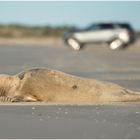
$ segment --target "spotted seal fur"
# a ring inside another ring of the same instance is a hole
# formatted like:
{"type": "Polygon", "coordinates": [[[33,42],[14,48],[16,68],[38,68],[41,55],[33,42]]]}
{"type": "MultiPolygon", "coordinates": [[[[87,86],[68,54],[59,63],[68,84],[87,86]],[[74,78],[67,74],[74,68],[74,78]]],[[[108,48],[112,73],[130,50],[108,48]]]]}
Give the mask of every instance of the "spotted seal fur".
{"type": "Polygon", "coordinates": [[[118,102],[139,101],[140,101],[140,92],[130,91],[132,90],[127,89],[116,84],[90,79],[83,78],[67,74],[59,71],[48,69],[43,68],[39,68],[37,69],[33,69],[27,70],[13,76],[7,75],[0,75],[0,102],[41,102],[69,104],[90,104],[99,103],[118,102]]]}

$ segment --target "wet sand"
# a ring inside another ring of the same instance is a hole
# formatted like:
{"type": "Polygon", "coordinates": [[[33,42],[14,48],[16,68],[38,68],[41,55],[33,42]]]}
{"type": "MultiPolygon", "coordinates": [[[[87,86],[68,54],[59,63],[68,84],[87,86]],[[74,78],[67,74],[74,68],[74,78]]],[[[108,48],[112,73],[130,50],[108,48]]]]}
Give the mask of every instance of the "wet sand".
{"type": "Polygon", "coordinates": [[[101,105],[87,106],[59,105],[20,105],[12,106],[8,105],[4,106],[0,106],[0,125],[1,123],[0,132],[0,138],[7,138],[5,139],[12,138],[16,139],[23,138],[34,138],[32,139],[39,138],[37,139],[46,138],[61,138],[59,139],[66,138],[106,138],[140,138],[140,123],[139,119],[140,117],[140,113],[139,104],[133,104],[117,105],[101,105]]]}
{"type": "MultiPolygon", "coordinates": [[[[121,103],[101,105],[78,105],[58,105],[34,103],[20,103],[16,104],[0,104],[0,138],[60,138],[130,138],[140,138],[140,103],[121,103]]],[[[103,46],[92,45],[79,52],[76,52],[64,45],[57,47],[53,44],[45,47],[43,46],[41,47],[37,45],[29,44],[19,46],[14,44],[6,45],[0,45],[0,73],[11,74],[15,74],[23,70],[31,68],[40,67],[46,67],[54,69],[60,70],[67,73],[85,77],[114,82],[130,89],[140,91],[140,52],[139,45],[137,44],[126,50],[122,51],[112,51],[107,48],[103,46]]]]}

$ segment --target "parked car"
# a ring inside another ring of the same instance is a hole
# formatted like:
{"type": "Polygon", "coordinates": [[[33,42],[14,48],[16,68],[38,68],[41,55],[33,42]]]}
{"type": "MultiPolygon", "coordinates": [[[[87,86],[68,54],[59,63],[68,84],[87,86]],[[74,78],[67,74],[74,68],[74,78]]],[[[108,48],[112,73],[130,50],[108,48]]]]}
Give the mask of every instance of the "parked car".
{"type": "Polygon", "coordinates": [[[108,43],[110,47],[110,49],[114,50],[119,49],[125,48],[126,47],[135,42],[136,38],[135,33],[133,29],[130,25],[131,24],[125,23],[97,23],[99,24],[94,24],[84,29],[79,30],[69,31],[64,34],[64,39],[65,43],[72,47],[75,50],[79,50],[85,46],[86,44],[93,43],[108,43]]]}

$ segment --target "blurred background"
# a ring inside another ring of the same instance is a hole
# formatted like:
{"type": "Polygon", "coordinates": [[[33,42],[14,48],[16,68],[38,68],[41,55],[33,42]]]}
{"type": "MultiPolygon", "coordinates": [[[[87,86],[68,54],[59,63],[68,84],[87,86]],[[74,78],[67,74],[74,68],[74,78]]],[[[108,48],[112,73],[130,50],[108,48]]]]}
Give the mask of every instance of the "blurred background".
{"type": "Polygon", "coordinates": [[[25,39],[30,43],[41,43],[44,45],[52,45],[48,43],[54,43],[54,41],[57,41],[57,44],[61,43],[62,39],[63,39],[63,35],[66,31],[75,29],[80,28],[85,28],[94,23],[101,22],[126,22],[130,24],[135,30],[138,37],[140,36],[140,20],[139,16],[140,10],[140,1],[115,1],[117,2],[111,1],[82,1],[83,2],[77,1],[41,1],[43,2],[35,1],[36,2],[30,1],[31,2],[25,1],[0,1],[0,44],[11,42],[10,43],[22,43],[22,40],[25,44],[25,39]]]}

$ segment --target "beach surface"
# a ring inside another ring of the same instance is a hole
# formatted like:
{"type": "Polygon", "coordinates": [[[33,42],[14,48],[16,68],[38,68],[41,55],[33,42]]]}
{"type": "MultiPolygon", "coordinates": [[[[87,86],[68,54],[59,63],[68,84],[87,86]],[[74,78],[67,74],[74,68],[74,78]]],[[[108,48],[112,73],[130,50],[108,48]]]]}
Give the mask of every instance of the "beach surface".
{"type": "MultiPolygon", "coordinates": [[[[0,103],[0,139],[6,138],[4,139],[12,138],[16,139],[35,138],[41,139],[42,138],[56,138],[60,139],[67,138],[86,138],[84,139],[93,138],[140,138],[140,103],[117,103],[101,105],[102,104],[88,105],[61,105],[42,103],[20,103],[4,104],[0,103]]],[[[139,41],[134,45],[130,46],[128,49],[119,51],[111,51],[106,45],[90,45],[81,51],[78,52],[73,50],[67,46],[61,41],[55,40],[57,42],[50,41],[47,45],[47,43],[42,44],[29,42],[25,40],[25,43],[6,42],[0,42],[0,73],[13,75],[30,68],[43,67],[59,70],[71,74],[87,78],[93,78],[99,80],[112,82],[136,91],[140,91],[140,45],[139,41]]]]}

